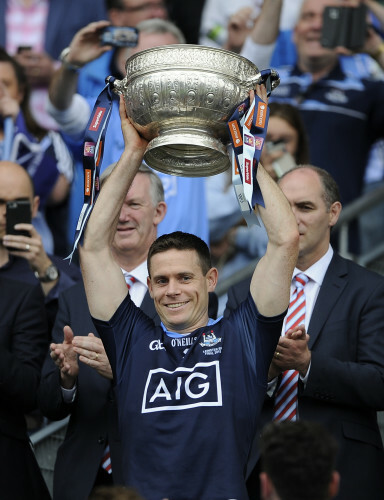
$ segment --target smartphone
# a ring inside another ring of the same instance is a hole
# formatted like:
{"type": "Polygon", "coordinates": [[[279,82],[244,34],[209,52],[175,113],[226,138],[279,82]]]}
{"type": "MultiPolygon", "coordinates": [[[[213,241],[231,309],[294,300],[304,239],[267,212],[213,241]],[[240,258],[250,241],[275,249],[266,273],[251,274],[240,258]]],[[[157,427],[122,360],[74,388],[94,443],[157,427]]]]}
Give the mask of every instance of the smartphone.
{"type": "Polygon", "coordinates": [[[128,27],[108,26],[102,30],[100,41],[100,45],[110,45],[116,47],[133,47],[137,46],[139,33],[137,28],[133,27],[128,27]]]}
{"type": "Polygon", "coordinates": [[[19,223],[31,223],[31,205],[29,200],[16,200],[14,201],[10,201],[6,203],[6,234],[21,235],[26,236],[30,236],[29,232],[25,231],[17,230],[13,227],[19,223]]]}
{"type": "Polygon", "coordinates": [[[278,151],[282,151],[284,153],[280,157],[273,161],[272,164],[274,171],[279,179],[283,174],[291,169],[296,166],[295,160],[291,154],[285,151],[285,142],[282,140],[280,140],[275,142],[269,141],[266,144],[266,146],[268,153],[273,153],[278,151]]]}
{"type": "Polygon", "coordinates": [[[363,3],[356,7],[352,7],[328,6],[324,8],[323,17],[323,21],[321,39],[321,45],[327,48],[344,47],[353,51],[360,49],[364,44],[367,34],[367,22],[366,18],[367,12],[367,8],[363,3]]]}
{"type": "Polygon", "coordinates": [[[278,178],[279,178],[286,172],[290,170],[296,166],[296,164],[295,160],[292,155],[286,152],[281,156],[281,157],[273,161],[272,165],[275,172],[278,178]]]}
{"type": "Polygon", "coordinates": [[[30,46],[18,46],[17,49],[17,54],[19,54],[25,51],[31,51],[32,49],[32,47],[30,46]]]}

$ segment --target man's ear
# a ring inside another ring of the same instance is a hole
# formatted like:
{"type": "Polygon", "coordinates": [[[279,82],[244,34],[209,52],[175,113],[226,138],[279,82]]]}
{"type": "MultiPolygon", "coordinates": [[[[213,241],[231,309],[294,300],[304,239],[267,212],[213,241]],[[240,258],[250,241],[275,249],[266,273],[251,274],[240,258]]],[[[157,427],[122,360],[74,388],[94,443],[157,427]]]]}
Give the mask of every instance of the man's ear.
{"type": "Polygon", "coordinates": [[[167,210],[167,206],[165,202],[163,201],[158,203],[155,210],[156,210],[154,220],[154,224],[157,226],[164,218],[166,214],[167,210]]]}
{"type": "Polygon", "coordinates": [[[333,470],[331,480],[329,486],[329,497],[330,499],[335,498],[339,491],[340,480],[340,476],[338,472],[333,470]]]}
{"type": "Polygon", "coordinates": [[[148,275],[147,280],[147,285],[149,293],[151,297],[152,299],[153,297],[152,290],[152,286],[150,277],[148,275]]]}
{"type": "Polygon", "coordinates": [[[40,199],[39,196],[35,196],[32,201],[31,210],[32,214],[32,218],[36,217],[39,207],[40,203],[40,199]]]}
{"type": "Polygon", "coordinates": [[[214,267],[210,269],[209,270],[206,275],[208,286],[208,290],[209,292],[213,292],[215,289],[217,284],[218,278],[218,270],[214,267]]]}
{"type": "Polygon", "coordinates": [[[274,489],[271,481],[269,477],[266,472],[262,472],[259,474],[260,482],[260,491],[262,500],[269,500],[273,499],[273,497],[274,489]]]}
{"type": "Polygon", "coordinates": [[[339,218],[342,208],[342,207],[341,203],[337,201],[332,204],[329,210],[329,226],[332,227],[336,224],[339,218]]]}

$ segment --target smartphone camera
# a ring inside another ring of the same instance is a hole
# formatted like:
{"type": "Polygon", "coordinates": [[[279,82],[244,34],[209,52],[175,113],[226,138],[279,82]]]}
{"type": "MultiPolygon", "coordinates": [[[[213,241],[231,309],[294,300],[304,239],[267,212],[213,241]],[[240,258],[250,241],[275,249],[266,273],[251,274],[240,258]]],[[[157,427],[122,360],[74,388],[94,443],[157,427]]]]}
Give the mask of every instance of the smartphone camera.
{"type": "Polygon", "coordinates": [[[29,236],[31,235],[25,230],[17,230],[13,227],[19,223],[31,223],[31,206],[29,200],[16,200],[14,201],[10,201],[6,203],[6,234],[29,236]]]}
{"type": "Polygon", "coordinates": [[[110,45],[116,47],[133,47],[137,46],[138,40],[138,32],[137,28],[131,27],[125,27],[109,26],[104,28],[101,35],[100,40],[101,45],[110,45]]]}
{"type": "Polygon", "coordinates": [[[321,45],[327,48],[344,47],[353,51],[360,49],[364,44],[367,33],[367,27],[366,16],[367,10],[365,4],[361,4],[357,7],[349,7],[331,6],[325,7],[323,14],[323,22],[321,40],[321,45]]]}
{"type": "Polygon", "coordinates": [[[270,141],[266,143],[266,148],[268,153],[272,154],[276,152],[282,152],[282,155],[274,160],[273,159],[272,165],[278,179],[286,172],[290,170],[296,166],[296,162],[292,155],[285,150],[285,145],[284,141],[280,140],[281,141],[272,142],[270,141]]]}

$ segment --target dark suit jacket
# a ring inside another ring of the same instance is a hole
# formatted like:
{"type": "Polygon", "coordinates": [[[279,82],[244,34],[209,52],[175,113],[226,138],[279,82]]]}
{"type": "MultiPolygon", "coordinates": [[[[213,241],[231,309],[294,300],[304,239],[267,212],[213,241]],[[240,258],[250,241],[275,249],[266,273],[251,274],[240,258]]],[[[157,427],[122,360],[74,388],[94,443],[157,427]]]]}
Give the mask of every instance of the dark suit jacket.
{"type": "MultiPolygon", "coordinates": [[[[107,15],[104,0],[84,0],[80,1],[74,0],[50,0],[45,35],[45,50],[52,58],[57,59],[62,50],[69,45],[73,37],[77,31],[91,22],[96,20],[107,19],[107,15]]],[[[5,47],[5,33],[6,35],[5,22],[6,0],[0,0],[0,46],[5,47]]]]}
{"type": "MultiPolygon", "coordinates": [[[[53,494],[55,500],[85,500],[93,487],[107,441],[110,445],[113,475],[113,479],[116,484],[122,484],[121,457],[121,446],[118,428],[116,402],[111,382],[101,376],[93,369],[81,362],[75,401],[69,405],[63,402],[58,369],[49,356],[45,362],[39,392],[39,406],[44,415],[52,420],[63,419],[70,414],[70,420],[65,439],[58,452],[55,466],[53,494]]],[[[59,299],[59,308],[51,340],[56,343],[63,342],[63,326],[70,325],[76,335],[87,335],[91,332],[98,336],[90,315],[82,281],[62,293],[59,299]]],[[[140,308],[158,324],[160,323],[153,301],[147,291],[140,308]]],[[[210,302],[215,305],[217,314],[217,296],[211,293],[210,302]]],[[[216,317],[215,311],[210,312],[216,317]]]]}
{"type": "MultiPolygon", "coordinates": [[[[305,388],[301,387],[299,393],[299,415],[301,419],[318,421],[327,427],[339,441],[338,469],[341,475],[341,488],[337,499],[354,500],[378,500],[384,498],[384,459],[383,446],[377,422],[376,411],[384,410],[384,278],[359,266],[354,263],[335,254],[326,273],[314,307],[308,328],[310,338],[309,345],[312,355],[309,377],[305,388]]],[[[249,286],[249,280],[229,290],[226,314],[244,299],[249,286]]],[[[273,418],[273,399],[268,398],[263,408],[261,426],[273,418]]]]}
{"type": "Polygon", "coordinates": [[[40,285],[35,286],[0,277],[0,461],[1,465],[0,482],[1,498],[8,499],[20,498],[43,499],[50,497],[29,444],[24,414],[36,408],[36,394],[39,383],[41,369],[48,346],[49,338],[44,309],[44,299],[40,285]]]}

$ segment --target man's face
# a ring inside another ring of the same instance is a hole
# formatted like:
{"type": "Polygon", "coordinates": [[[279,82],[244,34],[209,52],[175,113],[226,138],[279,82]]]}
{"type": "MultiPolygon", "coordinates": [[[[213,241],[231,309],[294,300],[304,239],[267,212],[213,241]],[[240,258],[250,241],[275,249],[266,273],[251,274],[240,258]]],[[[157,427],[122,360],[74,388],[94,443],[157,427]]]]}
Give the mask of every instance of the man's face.
{"type": "Polygon", "coordinates": [[[213,291],[215,287],[217,278],[217,272],[215,268],[210,269],[206,275],[203,274],[198,258],[197,252],[193,250],[181,250],[172,249],[152,256],[150,264],[150,272],[151,276],[148,280],[148,285],[151,296],[154,300],[156,309],[164,325],[171,331],[182,333],[188,333],[198,328],[206,325],[208,318],[208,292],[213,291]]]}
{"type": "Polygon", "coordinates": [[[114,239],[113,246],[117,251],[134,251],[147,253],[149,247],[156,237],[156,228],[161,219],[157,209],[153,204],[150,193],[150,180],[147,174],[138,173],[135,178],[128,192],[121,210],[118,221],[116,234],[114,239]]]}
{"type": "Polygon", "coordinates": [[[330,238],[330,228],[336,223],[340,210],[340,203],[335,203],[328,209],[323,197],[323,189],[321,181],[317,173],[309,169],[304,168],[295,170],[283,177],[279,183],[280,187],[287,198],[290,204],[296,219],[300,236],[299,243],[299,256],[298,261],[304,260],[308,267],[324,255],[328,249],[330,238]]]}
{"type": "Polygon", "coordinates": [[[331,0],[305,0],[302,6],[300,13],[299,18],[294,30],[294,40],[297,49],[299,60],[303,58],[327,57],[332,58],[337,57],[334,50],[322,47],[320,43],[323,23],[322,18],[325,6],[338,4],[331,0]]]}
{"type": "Polygon", "coordinates": [[[123,0],[124,10],[114,11],[111,21],[117,26],[135,26],[142,21],[149,19],[156,18],[167,19],[168,15],[164,0],[123,0]]]}
{"type": "Polygon", "coordinates": [[[13,67],[11,63],[7,62],[0,62],[0,99],[5,95],[15,100],[20,104],[23,98],[23,92],[20,91],[16,75],[13,67]]]}
{"type": "Polygon", "coordinates": [[[7,165],[0,165],[0,238],[2,239],[6,232],[6,202],[18,200],[28,200],[31,202],[32,216],[36,214],[38,204],[37,197],[33,198],[33,195],[30,183],[24,170],[20,166],[7,163],[7,165]]]}

